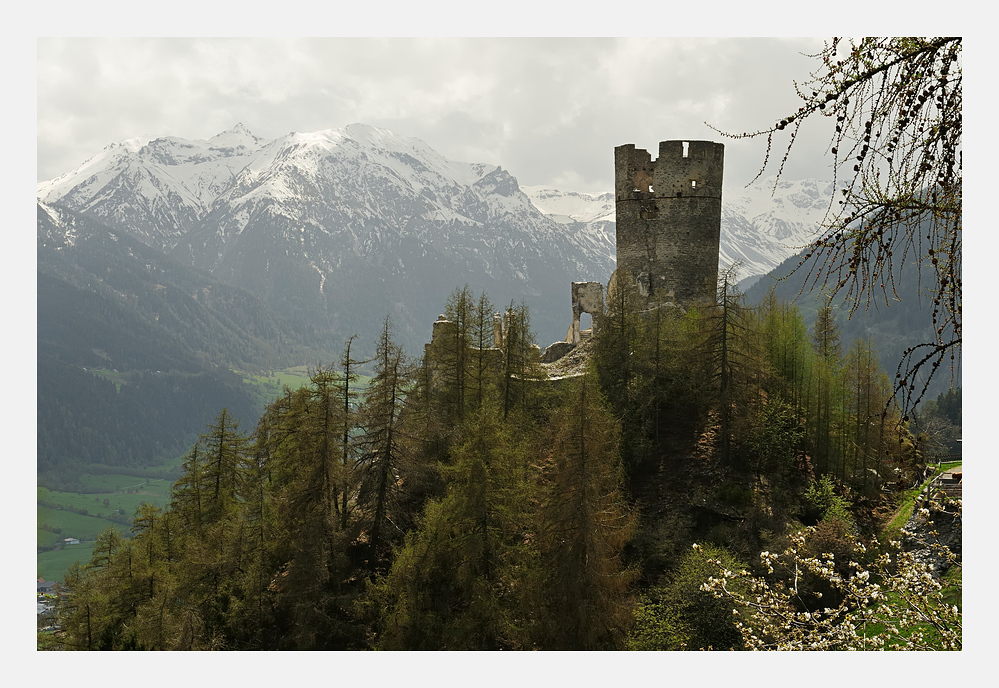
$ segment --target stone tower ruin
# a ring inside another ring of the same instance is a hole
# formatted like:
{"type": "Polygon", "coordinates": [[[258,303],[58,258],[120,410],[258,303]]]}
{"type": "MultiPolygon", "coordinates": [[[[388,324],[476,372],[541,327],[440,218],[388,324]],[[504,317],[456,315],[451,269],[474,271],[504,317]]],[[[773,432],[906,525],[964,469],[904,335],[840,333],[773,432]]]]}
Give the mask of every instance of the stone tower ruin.
{"type": "Polygon", "coordinates": [[[654,161],[646,150],[627,144],[615,148],[615,185],[616,207],[617,279],[628,273],[638,284],[639,293],[645,297],[686,306],[698,300],[715,298],[718,271],[724,144],[707,141],[690,141],[673,140],[660,142],[658,159],[654,161]]]}

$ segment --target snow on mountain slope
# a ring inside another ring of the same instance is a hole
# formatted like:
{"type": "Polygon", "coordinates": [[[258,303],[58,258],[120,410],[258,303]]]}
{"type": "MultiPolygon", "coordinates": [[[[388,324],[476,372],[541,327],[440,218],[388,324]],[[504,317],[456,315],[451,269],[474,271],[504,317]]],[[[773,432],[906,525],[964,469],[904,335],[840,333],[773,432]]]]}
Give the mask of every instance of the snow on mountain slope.
{"type": "Polygon", "coordinates": [[[247,289],[297,316],[305,327],[315,325],[316,339],[329,340],[330,331],[369,334],[387,312],[393,313],[400,327],[421,342],[451,290],[468,283],[476,292],[485,290],[499,304],[528,299],[536,311],[540,340],[562,336],[567,318],[555,314],[569,308],[569,282],[585,279],[606,280],[613,268],[613,235],[604,233],[594,237],[585,224],[562,224],[538,210],[507,171],[497,166],[448,160],[422,141],[360,123],[343,128],[290,134],[266,143],[239,125],[208,140],[192,141],[175,137],[115,144],[68,175],[38,185],[39,202],[91,215],[224,280],[247,289]]]}
{"type": "Polygon", "coordinates": [[[527,194],[537,208],[560,223],[576,222],[589,223],[600,221],[615,221],[615,201],[613,193],[593,194],[558,190],[552,187],[542,186],[521,186],[522,190],[527,194]]]}
{"type": "Polygon", "coordinates": [[[57,207],[38,201],[37,214],[37,238],[39,246],[44,247],[50,244],[58,250],[63,247],[75,245],[79,237],[77,229],[70,220],[64,217],[64,211],[57,207]]]}
{"type": "Polygon", "coordinates": [[[240,124],[208,140],[188,140],[176,137],[152,139],[133,139],[110,145],[76,169],[53,180],[39,183],[37,189],[38,200],[50,204],[58,204],[129,228],[136,237],[150,245],[168,248],[175,244],[184,233],[193,227],[234,177],[261,148],[261,142],[240,124]]]}
{"type": "MultiPolygon", "coordinates": [[[[741,263],[739,278],[765,274],[792,255],[796,254],[814,238],[829,205],[832,189],[830,184],[811,180],[789,181],[784,179],[774,188],[773,177],[762,179],[747,187],[725,187],[723,191],[719,267],[723,269],[737,261],[741,263]]],[[[592,240],[613,251],[616,243],[615,207],[613,193],[589,194],[563,191],[543,186],[524,186],[524,190],[538,209],[565,226],[580,223],[587,228],[582,232],[592,240]]]]}
{"type": "Polygon", "coordinates": [[[759,180],[748,187],[725,187],[722,198],[722,229],[719,264],[723,268],[737,261],[742,263],[738,273],[740,278],[766,274],[789,257],[796,254],[817,237],[829,206],[833,192],[832,183],[813,180],[781,180],[775,187],[774,177],[759,180]]]}
{"type": "MultiPolygon", "coordinates": [[[[452,289],[467,284],[477,293],[486,290],[498,305],[529,300],[542,342],[561,338],[568,323],[570,281],[607,281],[615,266],[614,194],[584,194],[543,187],[521,188],[510,172],[494,165],[447,160],[423,141],[360,123],[341,128],[287,135],[264,142],[240,124],[205,141],[170,137],[114,143],[70,173],[37,185],[39,203],[84,213],[238,287],[245,288],[298,319],[300,327],[314,329],[316,343],[356,332],[366,336],[376,333],[386,312],[392,313],[409,346],[425,342],[430,325],[452,289]]],[[[828,188],[814,181],[782,182],[774,194],[765,180],[745,189],[724,190],[720,266],[742,260],[741,277],[768,272],[811,237],[828,201],[828,188]]]]}
{"type": "Polygon", "coordinates": [[[525,186],[521,188],[536,208],[560,225],[573,236],[574,242],[591,255],[600,256],[603,263],[610,266],[610,273],[590,276],[588,280],[607,282],[616,264],[615,201],[613,193],[591,194],[559,190],[549,186],[525,186]]]}

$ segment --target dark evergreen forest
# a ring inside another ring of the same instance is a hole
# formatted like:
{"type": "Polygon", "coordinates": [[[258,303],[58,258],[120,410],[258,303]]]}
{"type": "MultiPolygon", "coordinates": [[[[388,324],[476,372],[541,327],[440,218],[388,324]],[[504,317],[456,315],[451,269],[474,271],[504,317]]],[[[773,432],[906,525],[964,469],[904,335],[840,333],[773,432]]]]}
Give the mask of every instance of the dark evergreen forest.
{"type": "MultiPolygon", "coordinates": [[[[100,536],[90,563],[70,569],[58,613],[66,649],[723,649],[743,647],[730,608],[699,587],[711,572],[708,557],[757,570],[759,550],[781,550],[802,525],[816,525],[815,552],[847,552],[849,536],[875,533],[894,507],[894,497],[921,477],[930,440],[911,431],[891,402],[891,384],[869,340],[844,341],[834,310],[824,306],[810,329],[797,308],[774,295],[751,309],[723,276],[716,301],[683,311],[666,304],[638,304],[634,290],[617,287],[593,340],[584,343],[588,361],[581,374],[551,380],[538,360],[526,305],[509,304],[501,348],[493,348],[493,303],[466,288],[454,291],[444,309],[447,320],[420,360],[410,359],[396,343],[387,318],[372,360],[359,360],[357,341],[349,339],[337,359],[312,370],[310,386],[284,392],[247,428],[231,408],[223,408],[188,452],[168,508],[140,507],[128,539],[109,529],[100,536]],[[363,364],[376,372],[364,396],[358,392],[357,370],[363,364]]],[[[799,589],[803,603],[835,598],[836,591],[805,575],[799,589]]],[[[943,396],[937,403],[941,418],[955,405],[943,396]]]]}

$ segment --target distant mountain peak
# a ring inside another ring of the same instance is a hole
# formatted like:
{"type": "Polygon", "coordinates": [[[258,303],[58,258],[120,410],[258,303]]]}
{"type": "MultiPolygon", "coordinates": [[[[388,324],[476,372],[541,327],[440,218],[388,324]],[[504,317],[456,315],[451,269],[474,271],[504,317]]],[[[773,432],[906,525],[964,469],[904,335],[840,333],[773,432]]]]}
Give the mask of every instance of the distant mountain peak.
{"type": "MultiPolygon", "coordinates": [[[[545,338],[560,336],[566,325],[557,314],[568,305],[555,297],[576,280],[607,280],[615,266],[615,194],[582,193],[545,187],[521,187],[513,173],[494,164],[450,161],[422,140],[361,123],[313,132],[292,133],[267,141],[256,138],[241,121],[208,140],[191,140],[169,136],[153,140],[133,139],[110,146],[70,173],[38,185],[38,201],[87,215],[140,241],[177,256],[306,320],[326,321],[334,331],[366,331],[368,314],[392,311],[415,341],[434,318],[449,290],[467,281],[475,291],[488,287],[499,299],[531,297],[545,338]]],[[[831,186],[817,181],[762,180],[743,189],[726,188],[723,198],[720,267],[741,261],[741,277],[765,274],[814,236],[827,209],[831,186]]],[[[53,221],[51,233],[62,231],[53,221]]]]}
{"type": "Polygon", "coordinates": [[[139,151],[151,142],[151,139],[144,137],[135,137],[118,142],[109,144],[104,150],[114,150],[120,148],[122,148],[130,152],[135,153],[139,151]]]}
{"type": "Polygon", "coordinates": [[[386,144],[399,141],[407,141],[408,139],[400,136],[389,130],[361,123],[354,123],[346,126],[343,130],[350,138],[360,141],[376,144],[386,144]]]}
{"type": "Polygon", "coordinates": [[[237,122],[234,126],[227,130],[219,133],[209,139],[208,142],[212,149],[244,147],[254,149],[259,147],[262,140],[254,135],[242,122],[237,122]]]}

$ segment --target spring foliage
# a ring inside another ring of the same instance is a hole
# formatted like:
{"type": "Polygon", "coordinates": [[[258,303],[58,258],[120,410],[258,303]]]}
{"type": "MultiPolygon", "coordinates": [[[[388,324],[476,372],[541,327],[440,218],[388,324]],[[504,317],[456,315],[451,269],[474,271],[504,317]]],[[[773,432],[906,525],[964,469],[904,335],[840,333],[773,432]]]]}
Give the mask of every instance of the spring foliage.
{"type": "MultiPolygon", "coordinates": [[[[889,542],[883,549],[875,539],[869,548],[855,539],[846,561],[841,561],[832,553],[810,554],[807,541],[816,534],[813,527],[795,534],[784,553],[761,552],[760,563],[766,574],[756,576],[745,569],[735,570],[717,558],[710,559],[716,570],[701,589],[736,604],[733,614],[738,618],[735,624],[749,650],[960,650],[962,646],[962,615],[957,605],[950,602],[944,584],[934,575],[930,564],[920,560],[914,552],[903,549],[900,541],[889,542]],[[799,588],[806,574],[824,581],[837,592],[838,601],[823,605],[820,593],[814,605],[804,604],[799,588]],[[794,575],[770,578],[779,567],[794,575]]],[[[945,545],[924,542],[952,566],[958,559],[945,545]]],[[[960,518],[960,502],[954,512],[931,506],[937,518],[960,518]]],[[[917,537],[915,533],[903,531],[904,536],[917,537]]],[[[932,511],[924,507],[927,516],[932,511]]]]}
{"type": "Polygon", "coordinates": [[[767,152],[760,175],[770,163],[775,141],[787,137],[777,174],[779,178],[801,125],[810,118],[833,120],[829,151],[833,158],[835,190],[822,234],[804,255],[809,285],[845,295],[853,310],[869,308],[875,300],[898,301],[895,284],[903,265],[911,261],[930,266],[933,275],[929,290],[934,339],[907,349],[896,374],[894,389],[903,407],[910,410],[922,398],[930,377],[943,367],[955,376],[955,355],[962,343],[962,243],[961,228],[963,192],[962,37],[866,37],[858,39],[833,38],[815,58],[819,64],[808,80],[795,86],[802,103],[798,110],[764,129],[743,134],[721,134],[735,138],[766,137],[767,152]],[[930,371],[920,383],[916,373],[930,371]]]}
{"type": "MultiPolygon", "coordinates": [[[[934,581],[914,581],[917,569],[901,554],[874,561],[849,557],[872,532],[872,504],[915,470],[919,458],[895,415],[872,412],[890,393],[867,345],[835,346],[836,312],[826,314],[821,338],[805,329],[797,309],[774,299],[754,309],[723,279],[719,302],[682,310],[663,304],[638,314],[620,297],[595,340],[587,370],[572,378],[548,381],[538,360],[525,306],[510,305],[503,320],[504,348],[493,348],[493,308],[487,297],[456,289],[422,361],[415,364],[394,342],[387,319],[371,361],[354,360],[349,339],[338,362],[313,369],[309,386],[286,391],[269,405],[250,434],[224,409],[187,455],[167,509],[142,506],[133,519],[133,538],[104,533],[89,564],[71,570],[59,612],[64,647],[78,649],[714,649],[800,646],[897,645],[892,638],[908,630],[881,608],[869,613],[859,601],[878,599],[863,573],[892,601],[907,586],[930,600],[934,581]],[[795,591],[767,574],[733,573],[760,548],[791,542],[785,568],[769,557],[777,577],[795,569],[804,572],[795,591]],[[360,365],[374,373],[366,389],[357,387],[360,365]],[[820,598],[831,606],[811,627],[815,614],[820,598]],[[803,546],[802,523],[816,523],[803,546]]],[[[956,637],[927,634],[915,646],[960,644],[958,611],[956,637]]]]}

